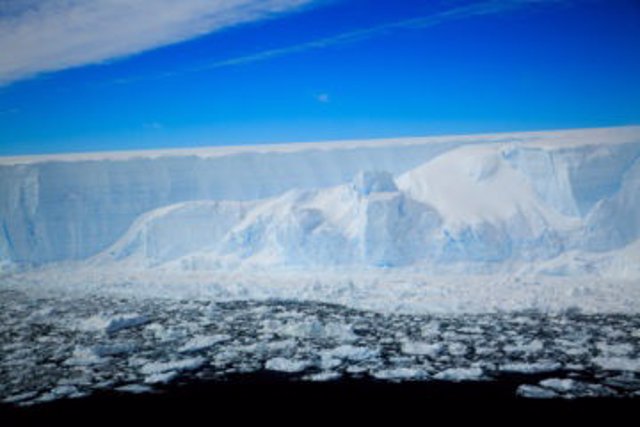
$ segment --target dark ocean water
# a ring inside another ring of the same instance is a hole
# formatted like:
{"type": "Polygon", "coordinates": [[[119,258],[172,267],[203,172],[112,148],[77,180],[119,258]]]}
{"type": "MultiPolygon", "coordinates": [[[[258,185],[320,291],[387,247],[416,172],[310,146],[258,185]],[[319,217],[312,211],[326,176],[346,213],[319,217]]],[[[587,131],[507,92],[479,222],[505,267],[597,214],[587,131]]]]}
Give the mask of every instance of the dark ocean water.
{"type": "Polygon", "coordinates": [[[376,413],[408,414],[423,411],[470,417],[474,412],[444,409],[461,401],[462,408],[550,408],[566,410],[574,414],[620,414],[631,408],[640,408],[640,318],[628,315],[589,315],[574,311],[554,315],[532,312],[448,316],[384,314],[313,302],[279,301],[246,301],[228,302],[127,299],[99,296],[89,298],[35,297],[14,291],[0,292],[0,420],[51,420],[56,418],[94,420],[98,418],[184,416],[233,414],[238,420],[248,415],[305,413],[308,417],[326,417],[338,409],[375,418],[376,413]],[[234,410],[239,405],[247,411],[234,410]]]}
{"type": "Polygon", "coordinates": [[[527,422],[541,423],[545,421],[575,423],[602,421],[629,424],[640,406],[640,398],[592,398],[536,400],[517,397],[514,392],[523,380],[530,381],[534,377],[508,376],[488,382],[411,382],[393,383],[366,379],[350,380],[344,379],[322,383],[292,382],[284,376],[266,371],[232,377],[224,381],[188,381],[163,387],[151,393],[135,394],[110,391],[101,391],[84,398],[59,400],[27,407],[0,404],[0,419],[3,425],[48,425],[55,423],[90,425],[96,422],[116,423],[120,425],[134,425],[175,421],[212,424],[256,421],[301,424],[308,422],[333,424],[338,421],[417,423],[421,416],[426,424],[431,420],[478,422],[506,420],[512,425],[527,422]]]}

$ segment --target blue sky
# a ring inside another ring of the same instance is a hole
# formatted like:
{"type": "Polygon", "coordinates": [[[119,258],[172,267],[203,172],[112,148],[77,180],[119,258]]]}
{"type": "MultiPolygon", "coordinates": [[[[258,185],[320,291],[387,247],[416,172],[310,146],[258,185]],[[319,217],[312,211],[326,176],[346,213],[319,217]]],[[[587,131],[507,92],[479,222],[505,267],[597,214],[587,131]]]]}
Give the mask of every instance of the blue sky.
{"type": "Polygon", "coordinates": [[[202,1],[137,0],[132,2],[35,0],[0,0],[0,155],[285,142],[626,125],[640,123],[640,8],[638,0],[516,0],[512,1],[414,0],[252,0],[202,1]]]}

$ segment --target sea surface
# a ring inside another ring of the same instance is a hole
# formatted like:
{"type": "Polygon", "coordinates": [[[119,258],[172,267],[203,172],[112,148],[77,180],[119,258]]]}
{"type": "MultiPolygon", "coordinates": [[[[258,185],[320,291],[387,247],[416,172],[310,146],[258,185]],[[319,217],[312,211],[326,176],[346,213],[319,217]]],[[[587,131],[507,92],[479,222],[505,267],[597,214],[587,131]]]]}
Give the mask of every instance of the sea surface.
{"type": "Polygon", "coordinates": [[[386,314],[309,301],[244,301],[224,302],[145,298],[128,299],[97,295],[76,298],[68,295],[37,297],[15,290],[0,290],[0,401],[2,410],[32,413],[53,408],[76,411],[80,408],[131,406],[141,408],[161,402],[221,402],[248,398],[331,399],[342,402],[355,397],[371,402],[393,398],[400,400],[487,399],[506,401],[640,401],[640,317],[631,315],[587,315],[574,310],[552,315],[533,311],[466,315],[418,315],[386,314]]]}

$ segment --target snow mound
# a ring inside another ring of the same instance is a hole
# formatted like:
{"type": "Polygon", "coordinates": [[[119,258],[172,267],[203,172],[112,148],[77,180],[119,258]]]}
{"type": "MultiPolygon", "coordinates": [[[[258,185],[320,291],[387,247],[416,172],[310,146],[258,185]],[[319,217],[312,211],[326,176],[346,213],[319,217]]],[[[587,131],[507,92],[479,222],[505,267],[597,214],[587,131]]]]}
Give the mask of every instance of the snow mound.
{"type": "Polygon", "coordinates": [[[501,155],[499,147],[493,146],[471,146],[450,151],[410,171],[398,178],[398,186],[411,197],[419,201],[436,207],[445,220],[445,224],[453,229],[470,224],[496,224],[520,217],[527,219],[535,231],[551,224],[568,225],[568,219],[556,213],[541,201],[527,177],[509,164],[501,155]]]}
{"type": "Polygon", "coordinates": [[[493,262],[513,258],[537,259],[553,257],[572,243],[572,235],[579,226],[578,222],[555,211],[545,204],[537,194],[526,176],[515,169],[502,157],[500,147],[492,146],[471,146],[450,151],[397,178],[398,187],[413,199],[435,208],[443,220],[439,260],[446,262],[467,260],[485,262],[493,262]]]}

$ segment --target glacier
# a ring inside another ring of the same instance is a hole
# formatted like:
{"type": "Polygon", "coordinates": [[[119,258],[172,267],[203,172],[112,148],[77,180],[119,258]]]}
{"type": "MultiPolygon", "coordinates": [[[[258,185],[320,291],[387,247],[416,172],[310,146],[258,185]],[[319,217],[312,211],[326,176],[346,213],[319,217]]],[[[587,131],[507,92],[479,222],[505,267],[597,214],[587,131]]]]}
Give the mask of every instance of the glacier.
{"type": "Polygon", "coordinates": [[[612,128],[259,146],[221,147],[141,152],[97,153],[0,158],[0,284],[39,288],[112,289],[160,294],[205,295],[229,298],[304,298],[399,310],[481,310],[504,308],[566,308],[577,304],[582,309],[637,310],[640,306],[640,126],[612,128]]]}

